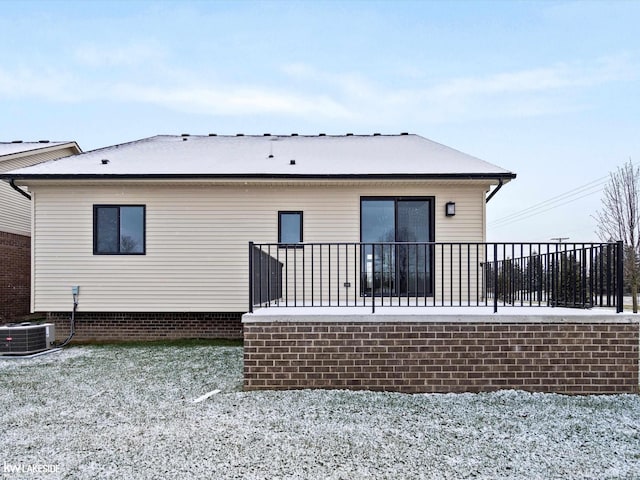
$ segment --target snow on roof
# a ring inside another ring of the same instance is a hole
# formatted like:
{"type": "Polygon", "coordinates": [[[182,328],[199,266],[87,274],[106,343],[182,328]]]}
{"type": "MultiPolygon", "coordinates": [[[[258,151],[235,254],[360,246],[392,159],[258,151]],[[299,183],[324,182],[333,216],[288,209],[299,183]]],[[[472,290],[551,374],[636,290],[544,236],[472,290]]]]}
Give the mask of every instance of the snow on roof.
{"type": "Polygon", "coordinates": [[[11,172],[15,178],[60,177],[129,177],[250,176],[302,176],[307,177],[380,175],[385,176],[407,175],[424,176],[460,176],[502,178],[506,180],[516,177],[512,172],[417,135],[352,135],[340,136],[272,135],[203,136],[175,136],[161,135],[43,163],[11,172]]]}
{"type": "Polygon", "coordinates": [[[41,149],[49,148],[61,145],[72,144],[75,142],[63,141],[46,141],[27,142],[20,141],[4,142],[0,142],[0,161],[2,161],[4,156],[12,155],[19,153],[28,152],[41,149]]]}

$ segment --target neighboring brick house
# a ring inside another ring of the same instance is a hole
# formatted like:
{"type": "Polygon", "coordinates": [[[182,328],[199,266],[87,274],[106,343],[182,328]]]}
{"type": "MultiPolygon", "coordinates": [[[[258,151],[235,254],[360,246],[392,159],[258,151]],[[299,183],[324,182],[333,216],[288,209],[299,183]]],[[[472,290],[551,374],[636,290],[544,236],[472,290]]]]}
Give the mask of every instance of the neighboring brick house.
{"type": "MultiPolygon", "coordinates": [[[[0,257],[2,265],[0,269],[0,323],[17,320],[30,312],[31,219],[31,201],[27,196],[14,189],[9,183],[0,182],[0,257]]],[[[0,142],[0,173],[80,153],[82,149],[74,142],[55,142],[47,141],[29,142],[15,141],[13,142],[0,142]]]]}

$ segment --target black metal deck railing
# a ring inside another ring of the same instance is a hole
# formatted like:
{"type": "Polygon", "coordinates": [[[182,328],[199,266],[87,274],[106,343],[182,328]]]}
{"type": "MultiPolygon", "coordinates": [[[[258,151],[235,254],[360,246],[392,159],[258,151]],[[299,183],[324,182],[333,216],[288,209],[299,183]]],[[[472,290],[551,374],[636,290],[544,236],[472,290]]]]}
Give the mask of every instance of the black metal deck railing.
{"type": "Polygon", "coordinates": [[[611,243],[455,243],[423,242],[347,243],[342,242],[286,244],[252,242],[249,246],[249,311],[262,307],[319,307],[360,306],[374,309],[381,306],[452,307],[493,307],[494,313],[502,306],[571,307],[575,308],[614,307],[621,313],[623,306],[623,247],[621,242],[611,243]]]}

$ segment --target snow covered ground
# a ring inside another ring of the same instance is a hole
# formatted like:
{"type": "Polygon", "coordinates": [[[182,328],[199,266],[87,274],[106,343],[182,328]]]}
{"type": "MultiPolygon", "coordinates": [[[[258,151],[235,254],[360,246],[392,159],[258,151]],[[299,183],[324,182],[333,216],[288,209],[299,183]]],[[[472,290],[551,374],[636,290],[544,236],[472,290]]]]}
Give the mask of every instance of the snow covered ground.
{"type": "Polygon", "coordinates": [[[332,391],[242,392],[242,351],[240,347],[157,346],[77,347],[34,359],[0,360],[0,468],[5,478],[141,479],[182,478],[312,479],[408,478],[529,478],[533,479],[640,478],[640,397],[631,395],[574,397],[507,391],[488,394],[410,395],[387,393],[332,391]]]}

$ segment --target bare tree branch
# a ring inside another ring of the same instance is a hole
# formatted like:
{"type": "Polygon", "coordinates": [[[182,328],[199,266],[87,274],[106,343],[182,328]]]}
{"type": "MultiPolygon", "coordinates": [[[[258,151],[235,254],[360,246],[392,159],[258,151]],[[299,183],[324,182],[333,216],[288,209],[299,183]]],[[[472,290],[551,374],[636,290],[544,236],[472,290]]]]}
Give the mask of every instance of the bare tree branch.
{"type": "Polygon", "coordinates": [[[619,240],[623,242],[625,255],[624,267],[625,279],[631,289],[633,300],[633,310],[636,314],[638,309],[637,295],[640,278],[639,260],[640,256],[640,206],[639,202],[640,184],[640,167],[634,167],[630,159],[627,163],[610,174],[610,178],[603,191],[602,206],[594,217],[597,222],[597,233],[601,240],[606,241],[619,240]]]}

